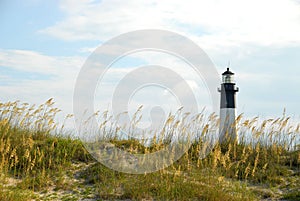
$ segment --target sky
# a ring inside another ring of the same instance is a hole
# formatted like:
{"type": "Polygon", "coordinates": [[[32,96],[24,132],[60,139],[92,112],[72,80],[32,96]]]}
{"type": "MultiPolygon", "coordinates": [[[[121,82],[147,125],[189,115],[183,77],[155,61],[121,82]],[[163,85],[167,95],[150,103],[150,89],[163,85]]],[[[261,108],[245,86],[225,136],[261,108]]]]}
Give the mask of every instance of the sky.
{"type": "MultiPolygon", "coordinates": [[[[237,95],[237,112],[242,113],[246,116],[277,117],[281,116],[285,107],[287,114],[297,119],[300,117],[300,36],[300,0],[213,0],[209,1],[199,0],[166,0],[162,1],[156,0],[60,0],[1,0],[0,5],[0,23],[1,27],[0,42],[0,102],[18,100],[25,102],[39,104],[44,102],[50,98],[54,98],[57,107],[63,110],[62,115],[73,113],[73,92],[80,70],[89,56],[98,46],[119,35],[127,32],[145,29],[157,29],[171,31],[184,36],[195,42],[206,53],[213,63],[219,74],[226,70],[229,60],[231,69],[235,74],[235,80],[240,90],[237,95]]],[[[115,87],[122,78],[132,70],[142,65],[157,64],[167,66],[182,75],[194,91],[200,107],[207,107],[209,112],[211,105],[211,101],[203,80],[190,72],[189,67],[177,58],[160,52],[149,52],[145,51],[132,54],[117,61],[103,78],[95,93],[95,107],[104,110],[111,107],[109,101],[115,87]]],[[[170,92],[159,88],[152,87],[137,91],[128,104],[133,107],[142,104],[152,107],[156,105],[162,105],[167,110],[180,105],[170,92]]]]}

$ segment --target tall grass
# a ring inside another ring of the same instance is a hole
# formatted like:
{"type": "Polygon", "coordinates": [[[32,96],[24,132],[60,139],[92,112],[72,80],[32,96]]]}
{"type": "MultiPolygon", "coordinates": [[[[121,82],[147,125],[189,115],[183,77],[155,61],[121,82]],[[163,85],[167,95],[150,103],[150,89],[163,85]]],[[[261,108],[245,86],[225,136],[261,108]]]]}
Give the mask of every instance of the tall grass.
{"type": "MultiPolygon", "coordinates": [[[[96,185],[96,196],[100,199],[118,199],[195,200],[255,200],[259,196],[247,188],[247,183],[263,184],[269,186],[281,185],[284,179],[299,173],[300,169],[300,150],[299,142],[300,124],[292,124],[289,117],[285,116],[273,119],[261,120],[257,118],[246,119],[241,115],[236,119],[237,131],[240,136],[239,141],[220,144],[216,143],[214,147],[208,147],[210,140],[214,140],[219,123],[218,117],[214,114],[208,115],[201,113],[194,116],[178,111],[175,115],[170,114],[162,130],[144,134],[148,136],[155,136],[145,141],[134,139],[136,126],[141,118],[137,112],[131,124],[120,127],[116,122],[112,122],[108,111],[94,114],[99,116],[99,126],[96,131],[99,135],[99,139],[104,139],[115,146],[132,154],[141,153],[152,153],[162,149],[179,139],[188,137],[191,145],[181,158],[168,167],[153,173],[146,173],[142,175],[127,174],[114,171],[97,163],[82,171],[80,175],[87,183],[96,185]],[[120,131],[125,129],[130,133],[129,137],[122,135],[120,131]],[[191,133],[183,137],[182,133],[187,132],[187,127],[191,133]]],[[[95,161],[87,151],[81,141],[63,134],[63,126],[55,123],[55,116],[60,110],[54,107],[54,100],[50,99],[43,104],[36,106],[18,102],[0,103],[0,167],[1,179],[4,183],[6,178],[11,177],[21,179],[16,188],[26,191],[40,191],[54,185],[59,186],[59,178],[63,176],[66,170],[71,169],[73,163],[90,163],[95,161]]],[[[18,194],[10,195],[6,200],[17,200],[18,194]]],[[[3,194],[5,187],[0,185],[0,199],[3,194]]]]}
{"type": "Polygon", "coordinates": [[[51,177],[54,174],[59,175],[59,173],[71,164],[72,160],[89,161],[89,156],[79,140],[74,140],[67,136],[61,136],[56,133],[57,125],[54,121],[55,120],[55,116],[59,111],[57,108],[53,107],[53,102],[51,98],[46,102],[36,107],[36,106],[25,103],[14,102],[0,103],[0,173],[10,175],[16,178],[21,178],[23,182],[18,185],[22,188],[29,188],[35,190],[51,185],[51,177]]]}

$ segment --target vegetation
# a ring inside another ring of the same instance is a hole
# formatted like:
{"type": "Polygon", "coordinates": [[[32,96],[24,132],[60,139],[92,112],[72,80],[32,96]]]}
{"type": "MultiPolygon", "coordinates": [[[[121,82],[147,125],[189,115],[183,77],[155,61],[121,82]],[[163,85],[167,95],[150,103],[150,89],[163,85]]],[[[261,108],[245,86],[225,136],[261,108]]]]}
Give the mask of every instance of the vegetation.
{"type": "MultiPolygon", "coordinates": [[[[241,114],[236,121],[239,134],[241,138],[240,142],[232,142],[221,144],[216,144],[206,157],[198,157],[205,144],[194,135],[191,146],[181,158],[168,167],[152,173],[138,174],[128,174],[114,171],[97,162],[88,152],[81,141],[65,134],[63,126],[59,127],[55,122],[55,117],[59,110],[54,107],[54,103],[51,99],[39,106],[32,106],[26,103],[14,102],[0,103],[0,200],[82,200],[86,198],[98,200],[204,200],[250,200],[271,199],[300,200],[300,149],[299,142],[300,124],[291,123],[290,118],[285,116],[275,119],[261,120],[257,118],[244,120],[241,114]]],[[[207,117],[203,114],[193,118],[194,125],[182,118],[170,115],[166,123],[164,133],[152,140],[148,146],[143,142],[132,139],[119,137],[112,128],[105,136],[106,140],[118,147],[131,153],[147,153],[154,152],[163,148],[171,142],[173,128],[182,129],[186,126],[191,127],[196,125],[201,128],[201,136],[210,135],[209,131],[218,128],[218,118],[213,114],[207,117]]],[[[105,111],[101,118],[104,123],[110,118],[105,111]]],[[[108,129],[102,123],[100,129],[108,129]]],[[[130,130],[135,126],[130,125],[130,130]]]]}

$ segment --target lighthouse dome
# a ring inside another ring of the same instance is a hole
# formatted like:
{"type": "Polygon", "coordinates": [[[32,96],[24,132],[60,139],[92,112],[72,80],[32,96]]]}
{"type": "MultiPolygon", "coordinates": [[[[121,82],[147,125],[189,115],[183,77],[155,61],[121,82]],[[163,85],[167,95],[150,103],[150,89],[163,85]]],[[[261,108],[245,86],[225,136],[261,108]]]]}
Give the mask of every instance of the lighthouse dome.
{"type": "Polygon", "coordinates": [[[234,73],[229,70],[229,68],[227,68],[227,70],[221,75],[234,75],[234,73]]]}

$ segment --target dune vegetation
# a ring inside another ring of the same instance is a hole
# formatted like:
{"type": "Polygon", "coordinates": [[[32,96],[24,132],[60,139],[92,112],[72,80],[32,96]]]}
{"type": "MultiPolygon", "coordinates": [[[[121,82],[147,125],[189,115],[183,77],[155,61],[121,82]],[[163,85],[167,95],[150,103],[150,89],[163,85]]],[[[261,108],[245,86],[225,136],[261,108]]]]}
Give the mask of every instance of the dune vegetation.
{"type": "MultiPolygon", "coordinates": [[[[241,136],[239,142],[231,142],[215,145],[205,158],[199,157],[203,144],[199,137],[193,138],[190,148],[185,152],[181,158],[168,167],[152,173],[138,174],[128,174],[111,170],[95,160],[86,149],[82,141],[65,132],[64,125],[56,122],[56,115],[61,111],[55,107],[54,100],[50,99],[43,104],[36,106],[16,101],[12,102],[0,103],[0,200],[6,201],[29,200],[300,200],[300,124],[292,123],[290,117],[283,116],[278,118],[262,120],[258,118],[246,119],[239,115],[236,122],[239,135],[241,136]]],[[[158,151],[171,142],[164,138],[157,138],[147,145],[135,139],[118,138],[113,129],[108,133],[111,138],[106,140],[118,147],[131,153],[148,153],[158,151]]],[[[195,119],[195,124],[199,129],[202,136],[212,129],[217,129],[218,123],[218,117],[214,115],[199,114],[195,119]]],[[[184,129],[184,123],[190,123],[170,116],[166,124],[169,138],[173,127],[184,129]],[[181,127],[175,127],[181,122],[181,127]]],[[[107,111],[98,115],[105,114],[107,119],[107,111]]],[[[65,118],[71,118],[70,114],[65,118]]]]}

